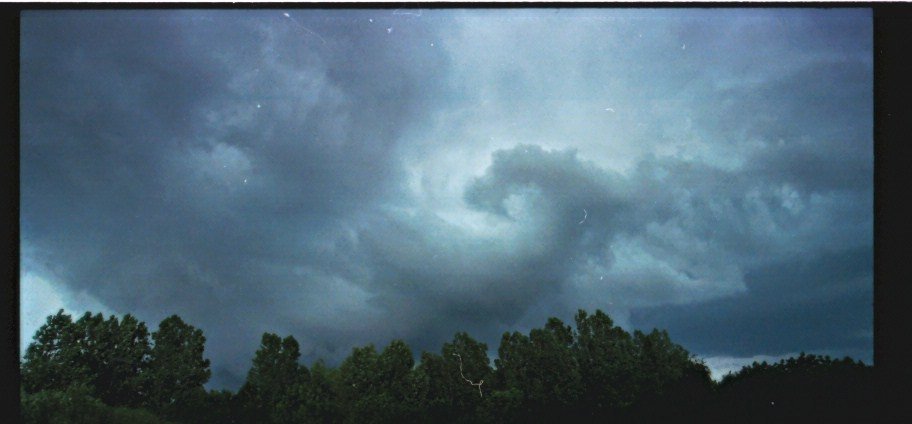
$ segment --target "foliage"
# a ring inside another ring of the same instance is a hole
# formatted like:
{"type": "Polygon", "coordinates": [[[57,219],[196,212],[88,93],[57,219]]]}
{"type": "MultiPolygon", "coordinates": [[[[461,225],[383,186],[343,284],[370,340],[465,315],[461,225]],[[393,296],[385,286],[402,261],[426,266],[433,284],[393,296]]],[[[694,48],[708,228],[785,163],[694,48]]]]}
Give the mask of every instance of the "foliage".
{"type": "Polygon", "coordinates": [[[163,420],[148,410],[124,407],[113,407],[105,404],[99,399],[92,397],[90,387],[83,385],[74,385],[62,390],[46,390],[31,394],[24,394],[21,401],[21,413],[22,421],[27,424],[168,424],[163,420]]]}
{"type": "Polygon", "coordinates": [[[21,399],[21,415],[24,423],[104,423],[104,404],[91,396],[92,389],[85,385],[75,384],[62,390],[45,390],[33,393],[28,393],[21,399]]]}
{"type": "Polygon", "coordinates": [[[91,395],[110,405],[124,405],[137,406],[141,403],[142,389],[142,374],[146,367],[150,350],[147,330],[144,324],[127,314],[121,322],[113,315],[106,321],[100,313],[93,315],[87,312],[75,322],[61,310],[55,315],[48,317],[47,323],[40,328],[35,336],[35,341],[27,348],[22,369],[23,387],[28,394],[46,390],[63,390],[76,384],[87,387],[91,395]]]}
{"type": "Polygon", "coordinates": [[[441,355],[426,352],[422,353],[420,365],[416,368],[416,390],[422,406],[423,419],[429,422],[447,421],[452,422],[471,422],[475,420],[479,406],[483,404],[483,396],[490,394],[494,387],[493,374],[487,354],[487,345],[474,340],[465,332],[456,333],[452,341],[444,344],[441,350],[441,355]]]}
{"type": "Polygon", "coordinates": [[[372,344],[362,348],[355,348],[352,353],[340,366],[336,385],[340,402],[345,405],[343,418],[343,422],[372,423],[401,422],[413,418],[416,400],[412,370],[414,363],[411,352],[407,345],[402,340],[394,340],[379,355],[372,344]]]}
{"type": "Polygon", "coordinates": [[[70,316],[61,309],[57,314],[48,317],[46,323],[39,328],[34,337],[34,341],[27,348],[21,369],[22,383],[25,393],[31,394],[47,390],[64,390],[73,386],[89,386],[91,379],[88,366],[82,361],[83,357],[80,346],[85,344],[70,316]]]}
{"type": "Polygon", "coordinates": [[[265,333],[262,337],[261,345],[254,358],[252,367],[248,374],[246,382],[239,392],[248,414],[259,422],[278,423],[288,423],[295,422],[295,416],[304,405],[306,395],[303,390],[309,377],[307,368],[297,364],[300,354],[298,342],[291,336],[282,339],[277,334],[265,333]]]}
{"type": "Polygon", "coordinates": [[[228,423],[237,422],[237,418],[241,415],[236,395],[230,391],[226,390],[212,390],[206,395],[202,408],[196,412],[197,419],[193,420],[184,420],[184,422],[217,423],[228,423]]]}
{"type": "Polygon", "coordinates": [[[302,422],[313,423],[333,423],[341,421],[341,411],[339,405],[337,392],[335,391],[334,382],[337,378],[337,370],[326,367],[322,361],[318,361],[310,368],[310,380],[305,391],[305,407],[303,411],[303,416],[299,416],[302,422]]]}
{"type": "Polygon", "coordinates": [[[502,387],[515,388],[521,393],[522,414],[521,419],[525,421],[541,419],[557,419],[573,410],[577,403],[583,388],[577,359],[571,354],[574,339],[572,330],[556,318],[550,318],[544,329],[532,329],[528,337],[517,332],[503,335],[498,353],[499,357],[495,362],[498,375],[498,382],[502,387]]]}
{"type": "Polygon", "coordinates": [[[151,350],[149,365],[144,380],[147,391],[147,405],[166,416],[179,417],[192,403],[199,403],[205,395],[203,385],[210,378],[209,361],[203,357],[205,338],[202,331],[186,323],[176,315],[172,315],[161,322],[157,331],[152,334],[154,344],[151,350]]]}
{"type": "Polygon", "coordinates": [[[748,416],[755,420],[786,421],[811,417],[818,420],[863,421],[870,419],[871,405],[875,404],[873,396],[873,369],[859,361],[854,361],[847,357],[840,360],[828,356],[808,355],[802,352],[798,357],[787,358],[773,364],[755,362],[736,373],[725,376],[719,385],[717,402],[712,409],[719,419],[742,419],[748,416]]]}
{"type": "Polygon", "coordinates": [[[575,318],[577,330],[576,339],[573,349],[579,365],[583,388],[581,402],[583,406],[582,413],[589,417],[604,417],[632,404],[635,398],[636,390],[632,390],[635,384],[635,371],[642,362],[637,363],[636,356],[637,345],[627,332],[616,326],[608,315],[599,310],[590,316],[585,310],[579,310],[575,318]]]}
{"type": "Polygon", "coordinates": [[[436,353],[422,352],[417,365],[408,344],[396,339],[379,352],[371,345],[358,347],[335,369],[318,360],[310,368],[300,363],[301,349],[295,337],[264,333],[243,387],[235,394],[226,390],[207,392],[203,387],[211,375],[204,353],[204,334],[175,315],[164,319],[150,338],[145,325],[128,314],[121,319],[87,313],[75,321],[61,310],[37,331],[22,361],[22,419],[28,423],[165,423],[164,418],[176,423],[381,423],[404,422],[453,423],[606,422],[790,422],[801,419],[865,421],[873,403],[872,367],[857,361],[802,354],[773,364],[754,363],[714,384],[705,365],[661,330],[626,332],[599,309],[593,315],[581,310],[575,315],[575,328],[554,317],[527,333],[503,333],[492,368],[487,345],[460,331],[436,353]]]}
{"type": "Polygon", "coordinates": [[[130,315],[126,315],[121,323],[114,315],[105,321],[101,313],[94,315],[87,313],[75,322],[76,330],[81,337],[82,344],[81,361],[87,368],[90,376],[89,383],[95,387],[95,394],[102,401],[110,405],[126,405],[137,406],[141,403],[142,387],[142,372],[146,367],[150,351],[148,333],[145,326],[130,315]]]}

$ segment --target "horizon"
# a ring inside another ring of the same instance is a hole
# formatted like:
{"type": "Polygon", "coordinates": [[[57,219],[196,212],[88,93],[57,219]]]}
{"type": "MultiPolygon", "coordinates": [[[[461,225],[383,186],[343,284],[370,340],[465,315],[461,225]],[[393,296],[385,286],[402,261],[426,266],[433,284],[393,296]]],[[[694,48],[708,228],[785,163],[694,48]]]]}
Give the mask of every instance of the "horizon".
{"type": "Polygon", "coordinates": [[[577,309],[606,311],[625,331],[659,329],[708,364],[715,378],[757,360],[774,361],[804,352],[873,362],[873,33],[870,9],[750,9],[430,9],[410,14],[395,10],[192,10],[24,11],[21,16],[20,67],[20,352],[47,316],[62,308],[77,317],[84,312],[134,316],[152,329],[173,313],[205,332],[212,373],[208,388],[236,390],[243,382],[263,332],[294,336],[301,344],[302,362],[336,364],[356,347],[402,339],[416,352],[435,351],[457,331],[465,331],[495,351],[503,331],[527,332],[553,315],[568,324],[577,309]]]}

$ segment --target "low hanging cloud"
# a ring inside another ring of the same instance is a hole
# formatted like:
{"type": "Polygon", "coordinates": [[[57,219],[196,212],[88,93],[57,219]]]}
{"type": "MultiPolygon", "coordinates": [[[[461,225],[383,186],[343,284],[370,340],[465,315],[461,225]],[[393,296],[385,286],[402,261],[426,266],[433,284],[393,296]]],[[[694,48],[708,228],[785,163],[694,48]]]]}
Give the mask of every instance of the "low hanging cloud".
{"type": "Polygon", "coordinates": [[[49,285],[93,300],[82,304],[135,315],[152,325],[174,312],[205,331],[215,387],[239,387],[263,331],[295,335],[306,360],[344,358],[353,346],[403,338],[416,350],[435,350],[456,331],[468,331],[494,349],[502,331],[540,326],[549,315],[570,320],[577,308],[602,308],[627,328],[669,327],[673,338],[699,354],[724,358],[782,354],[807,349],[870,353],[870,283],[872,177],[870,16],[856,11],[560,11],[424,11],[419,17],[383,11],[261,11],[29,12],[22,18],[21,146],[23,293],[39,293],[49,285]],[[852,272],[828,272],[841,263],[852,272]]]}

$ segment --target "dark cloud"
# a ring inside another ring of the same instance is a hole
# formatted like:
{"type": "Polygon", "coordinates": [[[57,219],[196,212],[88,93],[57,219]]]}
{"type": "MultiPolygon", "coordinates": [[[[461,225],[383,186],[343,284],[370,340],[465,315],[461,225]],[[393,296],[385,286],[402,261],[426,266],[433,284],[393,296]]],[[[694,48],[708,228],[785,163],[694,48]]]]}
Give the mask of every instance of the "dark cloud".
{"type": "Polygon", "coordinates": [[[576,308],[606,309],[624,326],[664,326],[696,353],[751,356],[800,349],[863,349],[869,327],[872,180],[870,16],[842,11],[776,11],[712,12],[612,11],[553,15],[540,11],[424,11],[420,17],[383,11],[257,11],[30,12],[22,15],[21,150],[23,273],[59,284],[64,297],[90,296],[117,313],[132,313],[152,324],[174,312],[205,330],[215,386],[238,387],[263,331],[296,335],[307,360],[344,358],[353,346],[403,337],[417,350],[435,350],[456,331],[467,330],[495,348],[501,331],[540,326],[548,315],[569,319],[576,308]]]}
{"type": "Polygon", "coordinates": [[[867,352],[861,359],[871,363],[870,349],[872,341],[873,298],[871,284],[872,256],[870,248],[850,250],[813,257],[797,258],[773,265],[753,268],[747,271],[745,279],[748,289],[744,294],[699,303],[638,310],[633,313],[632,320],[636,325],[645,328],[666,328],[673,337],[693,350],[709,355],[752,356],[759,354],[776,355],[800,351],[812,352],[819,351],[867,352]]]}
{"type": "MultiPolygon", "coordinates": [[[[356,212],[397,191],[398,170],[393,148],[401,131],[424,114],[421,96],[434,96],[433,81],[446,59],[439,55],[412,55],[410,64],[399,60],[403,46],[378,26],[368,29],[368,20],[341,15],[292,21],[279,13],[112,13],[78,12],[29,15],[23,22],[23,98],[36,100],[23,103],[23,232],[26,242],[49,248],[47,260],[69,286],[89,291],[118,309],[154,318],[176,311],[205,327],[217,356],[219,347],[233,349],[225,339],[237,327],[244,336],[243,344],[255,348],[256,333],[288,317],[259,317],[300,282],[293,268],[307,262],[321,231],[338,222],[358,217],[356,212]],[[302,33],[302,25],[311,25],[331,40],[325,45],[302,33]],[[411,64],[428,62],[420,70],[411,64]],[[330,29],[345,36],[332,37],[330,29]]],[[[397,29],[417,38],[423,31],[419,25],[405,23],[397,29]]]]}

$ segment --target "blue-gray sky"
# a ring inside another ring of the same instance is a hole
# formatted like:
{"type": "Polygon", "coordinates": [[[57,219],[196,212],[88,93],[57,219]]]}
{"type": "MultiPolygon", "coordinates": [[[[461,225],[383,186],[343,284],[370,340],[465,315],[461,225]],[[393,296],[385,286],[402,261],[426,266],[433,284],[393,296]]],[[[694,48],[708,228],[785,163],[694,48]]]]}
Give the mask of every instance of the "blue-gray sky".
{"type": "Polygon", "coordinates": [[[274,10],[246,11],[32,11],[23,13],[21,35],[21,290],[23,343],[60,306],[78,315],[86,310],[135,315],[151,325],[174,313],[205,331],[215,387],[238,388],[264,331],[293,335],[300,341],[305,363],[321,357],[334,364],[356,346],[404,338],[415,351],[436,350],[457,331],[467,331],[495,351],[502,332],[541,326],[550,315],[570,322],[576,309],[603,309],[628,330],[662,328],[719,373],[756,358],[769,359],[804,351],[872,360],[873,51],[871,13],[863,9],[509,10],[274,10]]]}

